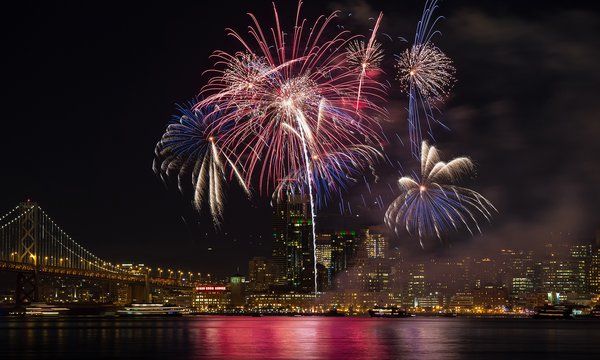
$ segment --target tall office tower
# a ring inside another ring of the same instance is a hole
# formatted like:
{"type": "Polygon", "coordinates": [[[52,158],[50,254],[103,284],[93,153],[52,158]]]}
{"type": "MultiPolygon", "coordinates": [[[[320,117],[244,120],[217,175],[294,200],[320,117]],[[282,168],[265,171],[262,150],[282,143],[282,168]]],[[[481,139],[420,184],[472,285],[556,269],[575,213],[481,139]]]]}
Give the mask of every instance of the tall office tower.
{"type": "Polygon", "coordinates": [[[332,258],[332,250],[331,233],[321,233],[317,235],[317,241],[316,256],[317,260],[318,282],[318,288],[320,292],[326,291],[330,289],[333,281],[332,258]]]}
{"type": "Polygon", "coordinates": [[[369,262],[366,268],[366,291],[371,292],[378,292],[389,291],[390,287],[390,276],[391,270],[390,266],[382,261],[374,260],[369,262]]]}
{"type": "Polygon", "coordinates": [[[592,245],[572,245],[570,249],[571,261],[570,261],[573,271],[574,291],[583,294],[589,292],[590,278],[590,271],[592,252],[592,245]]]}
{"type": "Polygon", "coordinates": [[[367,258],[385,258],[386,250],[387,245],[385,237],[380,233],[373,231],[370,229],[365,229],[363,232],[363,240],[366,252],[367,258]]]}
{"type": "Polygon", "coordinates": [[[542,290],[547,292],[568,293],[586,293],[586,284],[585,280],[586,276],[584,263],[582,261],[571,258],[566,259],[553,259],[542,262],[542,290]]]}
{"type": "Polygon", "coordinates": [[[273,214],[273,249],[272,256],[277,275],[273,282],[277,285],[284,286],[292,290],[312,291],[314,284],[312,230],[310,207],[307,199],[298,195],[289,194],[284,196],[274,205],[273,214]]]}
{"type": "Polygon", "coordinates": [[[403,301],[405,305],[410,306],[415,306],[418,298],[424,296],[426,291],[425,269],[425,265],[422,263],[416,263],[409,266],[408,273],[406,295],[403,301]]]}
{"type": "Polygon", "coordinates": [[[331,241],[331,255],[332,267],[334,274],[338,273],[353,266],[355,264],[360,247],[360,238],[355,231],[337,231],[332,234],[331,241]]]}
{"type": "Polygon", "coordinates": [[[590,262],[589,279],[589,285],[590,291],[594,294],[600,294],[600,248],[596,248],[591,256],[590,262]]]}
{"type": "Polygon", "coordinates": [[[288,281],[286,267],[287,269],[288,235],[289,212],[288,205],[288,198],[284,196],[275,203],[273,204],[272,227],[273,242],[272,245],[272,258],[274,278],[273,281],[276,286],[286,286],[288,281]]]}
{"type": "Polygon", "coordinates": [[[318,233],[317,236],[317,247],[316,251],[317,263],[322,265],[327,269],[331,268],[331,253],[332,249],[331,238],[331,234],[327,233],[318,233]]]}

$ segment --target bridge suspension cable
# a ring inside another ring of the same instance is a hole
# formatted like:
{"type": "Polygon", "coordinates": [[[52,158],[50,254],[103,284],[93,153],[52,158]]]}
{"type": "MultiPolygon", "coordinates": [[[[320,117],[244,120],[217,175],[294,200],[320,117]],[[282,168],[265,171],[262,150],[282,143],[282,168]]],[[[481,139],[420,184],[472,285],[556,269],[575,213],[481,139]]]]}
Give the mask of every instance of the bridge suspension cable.
{"type": "Polygon", "coordinates": [[[39,267],[55,267],[115,273],[126,273],[126,271],[100,258],[76,242],[36,204],[31,202],[24,202],[12,209],[0,218],[0,260],[5,262],[30,264],[39,267]]]}

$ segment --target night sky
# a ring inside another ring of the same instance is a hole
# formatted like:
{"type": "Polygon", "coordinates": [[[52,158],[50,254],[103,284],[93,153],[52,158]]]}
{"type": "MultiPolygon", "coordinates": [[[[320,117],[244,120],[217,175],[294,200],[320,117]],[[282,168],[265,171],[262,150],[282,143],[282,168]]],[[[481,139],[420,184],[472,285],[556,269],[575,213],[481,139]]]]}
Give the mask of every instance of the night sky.
{"type": "MultiPolygon", "coordinates": [[[[236,42],[224,35],[226,26],[243,31],[249,23],[248,10],[257,14],[266,28],[272,21],[270,1],[198,1],[189,3],[161,2],[140,5],[100,2],[23,3],[3,8],[0,24],[3,38],[2,73],[2,117],[0,213],[28,198],[38,202],[75,240],[101,257],[113,261],[132,261],[160,265],[180,264],[181,268],[224,275],[246,269],[248,257],[269,254],[270,212],[267,200],[256,197],[249,203],[237,188],[230,187],[223,231],[215,233],[206,214],[196,215],[189,204],[189,195],[180,195],[174,187],[166,188],[152,171],[153,150],[177,104],[193,98],[208,78],[201,73],[212,65],[209,56],[214,49],[235,50],[236,42]]],[[[455,62],[458,81],[446,105],[443,120],[452,130],[436,129],[436,142],[446,156],[470,155],[477,166],[477,176],[467,184],[489,198],[501,212],[490,225],[484,226],[484,236],[460,238],[452,249],[436,249],[440,252],[478,253],[509,244],[535,247],[550,239],[557,241],[592,241],[600,224],[600,173],[598,169],[600,149],[600,73],[598,69],[600,21],[600,10],[584,1],[553,2],[493,1],[442,1],[440,13],[447,17],[438,27],[444,34],[435,41],[455,62]]],[[[397,37],[411,39],[424,1],[342,1],[330,3],[306,0],[304,15],[309,18],[340,9],[340,25],[366,35],[379,9],[385,13],[381,32],[389,34],[395,41],[384,41],[389,79],[394,87],[392,56],[408,46],[397,37]]],[[[335,217],[337,202],[322,213],[323,226],[379,224],[382,212],[358,207],[365,186],[357,184],[345,195],[360,216],[353,222],[335,217]]],[[[391,116],[385,128],[405,136],[405,99],[393,88],[387,106],[391,116]]],[[[408,170],[417,166],[400,144],[390,144],[386,151],[408,170]]],[[[385,169],[379,169],[379,183],[372,186],[391,201],[387,183],[393,184],[397,176],[385,169]]],[[[278,2],[283,23],[292,24],[295,1],[278,2]]],[[[415,249],[414,240],[396,239],[397,245],[415,249]]]]}

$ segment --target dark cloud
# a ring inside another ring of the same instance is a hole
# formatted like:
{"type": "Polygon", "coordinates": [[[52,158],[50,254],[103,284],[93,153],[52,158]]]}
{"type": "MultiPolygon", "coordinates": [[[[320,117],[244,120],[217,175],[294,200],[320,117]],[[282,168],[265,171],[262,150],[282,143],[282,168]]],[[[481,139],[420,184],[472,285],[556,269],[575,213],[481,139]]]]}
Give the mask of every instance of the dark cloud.
{"type": "MultiPolygon", "coordinates": [[[[535,247],[549,239],[550,234],[565,234],[563,241],[591,240],[600,220],[600,175],[598,157],[600,153],[600,125],[598,118],[600,103],[596,100],[600,79],[596,64],[600,54],[596,38],[600,25],[598,12],[584,9],[552,9],[535,15],[505,12],[500,15],[484,6],[444,3],[440,13],[445,12],[446,18],[439,27],[443,34],[435,41],[456,63],[458,82],[443,112],[442,119],[452,130],[435,129],[436,143],[447,157],[469,155],[477,165],[477,177],[467,184],[486,196],[500,209],[492,224],[484,227],[485,234],[463,243],[458,248],[471,251],[485,245],[497,246],[514,245],[535,247]]],[[[414,27],[417,18],[414,13],[404,13],[392,6],[385,10],[383,32],[412,39],[412,29],[405,33],[408,24],[414,27]]],[[[392,98],[389,104],[391,127],[405,135],[405,100],[392,90],[392,98]]],[[[377,12],[377,5],[370,6],[363,0],[335,5],[351,9],[355,19],[364,24],[377,12]]],[[[406,155],[407,149],[397,144],[387,149],[390,156],[401,161],[407,171],[417,165],[406,155]]],[[[386,46],[397,54],[407,45],[397,41],[386,46]]],[[[386,176],[385,181],[393,183],[397,175],[386,176]]]]}

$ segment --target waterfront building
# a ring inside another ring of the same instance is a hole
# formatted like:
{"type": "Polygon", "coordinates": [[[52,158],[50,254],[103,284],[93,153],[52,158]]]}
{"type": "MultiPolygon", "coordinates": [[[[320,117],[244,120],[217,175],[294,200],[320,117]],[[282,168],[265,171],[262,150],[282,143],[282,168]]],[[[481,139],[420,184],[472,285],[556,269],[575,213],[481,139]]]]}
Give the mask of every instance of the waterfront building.
{"type": "Polygon", "coordinates": [[[436,292],[432,292],[427,294],[423,296],[417,297],[415,304],[418,307],[427,309],[431,309],[438,308],[443,306],[443,300],[442,295],[436,292]]]}
{"type": "Polygon", "coordinates": [[[207,312],[218,312],[230,308],[231,302],[230,292],[224,284],[207,283],[207,284],[196,285],[192,301],[192,306],[196,311],[207,312]]]}
{"type": "Polygon", "coordinates": [[[315,300],[315,294],[288,292],[284,293],[272,292],[267,293],[253,294],[248,295],[246,299],[247,304],[246,309],[250,311],[270,312],[268,311],[279,312],[283,311],[290,312],[298,312],[303,311],[312,307],[315,300]]]}
{"type": "Polygon", "coordinates": [[[508,305],[508,296],[506,288],[501,286],[489,285],[485,285],[478,289],[472,290],[473,304],[475,306],[483,308],[493,308],[502,307],[508,305]]]}
{"type": "Polygon", "coordinates": [[[452,296],[450,300],[449,307],[458,311],[463,310],[469,310],[473,308],[474,302],[474,298],[472,294],[468,292],[459,292],[452,296]]]}

